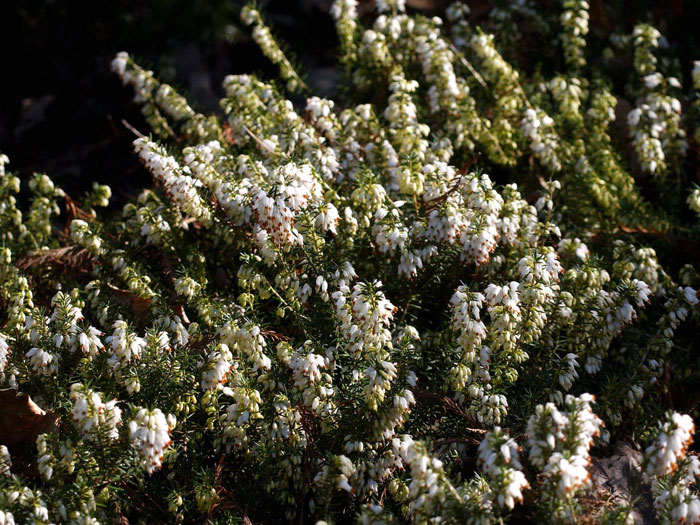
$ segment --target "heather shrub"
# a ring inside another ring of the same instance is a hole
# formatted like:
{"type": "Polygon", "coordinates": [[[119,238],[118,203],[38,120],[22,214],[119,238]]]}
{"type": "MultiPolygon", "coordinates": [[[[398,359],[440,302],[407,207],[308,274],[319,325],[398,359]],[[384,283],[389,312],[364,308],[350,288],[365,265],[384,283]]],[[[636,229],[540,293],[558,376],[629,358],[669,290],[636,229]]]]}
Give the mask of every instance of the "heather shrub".
{"type": "Polygon", "coordinates": [[[587,1],[565,0],[551,13],[536,13],[526,2],[492,12],[495,25],[504,31],[525,16],[542,29],[542,40],[518,57],[512,43],[471,24],[465,4],[450,5],[444,20],[406,13],[402,0],[376,1],[377,12],[360,17],[356,0],[336,0],[333,6],[347,88],[337,101],[314,97],[255,6],[244,7],[240,18],[264,53],[279,69],[279,80],[240,75],[224,78],[223,116],[199,114],[186,99],[123,51],[111,66],[134,96],[151,128],[134,139],[134,149],[154,182],[115,214],[105,210],[112,190],[97,184],[83,199],[67,195],[44,174],[21,182],[0,159],[1,387],[30,396],[35,417],[57,417],[55,429],[26,433],[23,445],[0,446],[0,523],[237,522],[498,523],[514,518],[541,522],[631,522],[649,497],[660,522],[700,523],[700,502],[695,485],[700,463],[690,447],[694,433],[691,404],[677,394],[697,380],[699,194],[691,168],[697,156],[700,68],[677,63],[651,25],[595,43],[600,60],[589,49],[587,1]],[[594,498],[590,466],[623,440],[640,450],[639,468],[630,475],[631,498],[594,498]],[[532,65],[538,44],[560,47],[557,63],[532,65]],[[627,64],[625,87],[615,86],[619,64],[627,64]],[[620,115],[618,96],[633,100],[632,109],[620,115]]]}

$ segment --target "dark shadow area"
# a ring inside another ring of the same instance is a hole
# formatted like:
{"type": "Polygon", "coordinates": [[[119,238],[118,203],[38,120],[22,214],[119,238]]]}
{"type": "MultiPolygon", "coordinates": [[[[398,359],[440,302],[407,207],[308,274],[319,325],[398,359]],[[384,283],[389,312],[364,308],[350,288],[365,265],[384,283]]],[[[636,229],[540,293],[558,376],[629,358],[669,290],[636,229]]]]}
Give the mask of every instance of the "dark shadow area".
{"type": "MultiPolygon", "coordinates": [[[[11,158],[9,169],[25,178],[34,172],[47,173],[72,196],[79,197],[95,181],[111,185],[117,203],[123,202],[140,188],[150,184],[150,177],[141,167],[131,149],[132,134],[122,121],[145,133],[149,131],[137,106],[131,103],[132,94],[109,69],[112,58],[118,51],[127,50],[143,65],[154,70],[159,78],[177,87],[197,110],[210,113],[219,111],[218,102],[223,95],[221,83],[226,74],[257,72],[268,78],[274,78],[275,69],[262,55],[246,29],[241,29],[238,17],[243,1],[182,2],[169,0],[146,2],[130,0],[103,2],[31,0],[5,3],[0,10],[3,56],[3,83],[0,100],[0,151],[11,158]]],[[[315,90],[330,96],[338,82],[334,67],[336,41],[333,23],[327,13],[330,2],[318,1],[294,2],[284,1],[268,2],[266,13],[277,34],[292,45],[315,90]]]]}

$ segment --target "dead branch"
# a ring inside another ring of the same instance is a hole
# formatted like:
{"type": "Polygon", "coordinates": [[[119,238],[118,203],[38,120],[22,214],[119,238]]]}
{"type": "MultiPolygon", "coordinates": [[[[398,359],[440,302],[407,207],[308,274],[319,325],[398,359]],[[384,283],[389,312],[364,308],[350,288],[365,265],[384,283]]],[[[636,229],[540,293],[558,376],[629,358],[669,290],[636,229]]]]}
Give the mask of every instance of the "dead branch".
{"type": "Polygon", "coordinates": [[[63,248],[44,250],[36,252],[26,255],[18,260],[17,267],[21,270],[25,271],[35,267],[55,267],[70,271],[74,273],[83,274],[89,273],[94,261],[92,255],[85,249],[77,245],[63,247],[63,248]]]}

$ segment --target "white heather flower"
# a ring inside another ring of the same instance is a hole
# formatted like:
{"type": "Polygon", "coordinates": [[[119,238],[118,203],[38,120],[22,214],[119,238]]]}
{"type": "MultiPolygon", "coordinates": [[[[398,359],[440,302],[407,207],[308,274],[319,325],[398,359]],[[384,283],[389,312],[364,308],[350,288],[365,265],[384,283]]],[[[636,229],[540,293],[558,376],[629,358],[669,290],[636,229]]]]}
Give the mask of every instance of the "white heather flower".
{"type": "Polygon", "coordinates": [[[660,425],[656,439],[644,452],[644,472],[647,477],[655,477],[674,472],[678,466],[678,462],[685,456],[688,447],[692,441],[695,427],[691,416],[675,412],[668,415],[666,421],[660,425]]]}
{"type": "Polygon", "coordinates": [[[54,468],[56,465],[56,460],[51,452],[47,443],[47,434],[41,434],[36,438],[37,454],[37,467],[42,477],[46,480],[50,480],[53,474],[54,468]]]}
{"type": "Polygon", "coordinates": [[[336,227],[340,221],[340,217],[337,208],[331,203],[326,203],[321,206],[321,208],[315,220],[315,226],[323,233],[330,231],[333,235],[337,235],[336,227]]]}
{"type": "Polygon", "coordinates": [[[128,393],[130,394],[139,393],[141,386],[139,380],[137,376],[131,376],[126,379],[125,383],[125,387],[128,393]]]}
{"type": "Polygon", "coordinates": [[[402,251],[400,261],[398,268],[398,273],[400,276],[413,277],[417,276],[418,270],[423,269],[423,260],[420,252],[416,253],[415,251],[402,251]]]}
{"type": "Polygon", "coordinates": [[[203,365],[201,384],[202,390],[210,390],[215,389],[218,384],[225,382],[227,377],[233,366],[233,357],[227,345],[222,343],[218,348],[210,353],[208,357],[207,363],[203,365]]]}
{"type": "Polygon", "coordinates": [[[84,318],[81,309],[73,305],[70,297],[59,291],[52,299],[51,303],[54,308],[49,321],[69,335],[73,335],[78,331],[77,323],[84,318]]]}
{"type": "Polygon", "coordinates": [[[167,331],[161,331],[149,334],[148,344],[149,342],[154,349],[164,352],[170,351],[170,342],[167,331]]]}
{"type": "Polygon", "coordinates": [[[320,381],[323,369],[327,367],[326,359],[322,356],[311,353],[303,356],[297,350],[292,356],[288,366],[293,372],[294,383],[296,387],[302,389],[314,383],[320,381]]]}
{"type": "Polygon", "coordinates": [[[507,310],[516,311],[520,311],[518,306],[520,302],[518,293],[519,283],[515,281],[513,281],[508,284],[501,286],[494,284],[489,284],[485,290],[485,301],[490,306],[494,306],[502,304],[507,310]]]}
{"type": "Polygon", "coordinates": [[[96,356],[99,353],[104,350],[104,345],[100,339],[105,334],[91,326],[85,331],[81,331],[78,335],[78,343],[81,351],[87,356],[91,358],[96,356]]]}
{"type": "MultiPolygon", "coordinates": [[[[0,177],[5,177],[6,174],[5,167],[6,164],[10,163],[10,160],[8,156],[4,154],[0,154],[0,177]]],[[[18,190],[14,192],[17,193],[18,190]]]]}
{"type": "Polygon", "coordinates": [[[391,10],[395,10],[400,13],[405,11],[405,0],[377,0],[376,4],[378,12],[383,13],[391,10]]]}
{"type": "Polygon", "coordinates": [[[6,336],[0,332],[0,378],[2,377],[4,369],[6,368],[8,362],[9,352],[9,347],[6,340],[6,336]]]}
{"type": "MultiPolygon", "coordinates": [[[[482,361],[477,358],[479,347],[487,332],[486,327],[481,320],[480,312],[484,302],[484,295],[478,292],[472,292],[463,284],[455,292],[450,300],[452,312],[452,329],[459,334],[458,341],[462,349],[462,360],[468,365],[482,361]]],[[[471,370],[468,366],[463,368],[459,367],[453,369],[450,374],[452,387],[458,391],[463,390],[467,385],[471,370]]],[[[483,365],[488,371],[488,360],[483,365]]]]}
{"type": "Polygon", "coordinates": [[[209,226],[211,222],[211,211],[199,194],[198,189],[203,183],[189,175],[191,172],[189,167],[182,168],[174,157],[170,156],[163,147],[144,138],[138,138],[133,143],[134,149],[146,167],[157,181],[161,183],[165,191],[175,204],[185,213],[198,220],[205,226],[209,226]]]}
{"type": "Polygon", "coordinates": [[[5,445],[0,445],[0,477],[11,477],[11,469],[12,463],[10,455],[8,450],[5,445]]]}
{"type": "Polygon", "coordinates": [[[279,67],[279,73],[281,78],[287,81],[286,87],[290,91],[295,91],[300,87],[301,81],[294,69],[282,50],[278,46],[270,30],[264,23],[260,13],[255,9],[248,5],[243,8],[240,15],[242,22],[246,25],[253,25],[252,36],[260,49],[266,57],[279,67]]]}
{"type": "Polygon", "coordinates": [[[700,188],[695,188],[690,194],[687,199],[687,203],[692,210],[699,214],[700,214],[700,188]]]}
{"type": "Polygon", "coordinates": [[[516,502],[523,500],[522,491],[530,485],[523,474],[518,452],[519,448],[514,439],[507,437],[498,426],[489,431],[480,444],[478,450],[478,460],[489,481],[489,485],[494,492],[488,496],[498,507],[512,509],[516,502]]]}
{"type": "Polygon", "coordinates": [[[161,467],[164,451],[171,444],[170,431],[170,426],[164,414],[158,409],[149,410],[145,408],[140,408],[134,417],[129,423],[129,432],[130,438],[139,452],[145,463],[147,472],[151,474],[161,467]]]}
{"type": "Polygon", "coordinates": [[[659,523],[688,523],[695,524],[700,523],[700,499],[696,490],[692,488],[700,473],[700,462],[696,455],[688,455],[679,465],[680,471],[672,475],[666,475],[652,482],[652,493],[654,497],[654,509],[659,523]]]}
{"type": "MultiPolygon", "coordinates": [[[[699,301],[697,291],[691,287],[684,287],[682,290],[686,301],[692,306],[698,305],[699,301]]],[[[1,347],[0,350],[1,353],[1,347]]]]}
{"type": "Polygon", "coordinates": [[[445,475],[442,462],[437,458],[431,457],[422,443],[413,441],[407,436],[410,441],[405,446],[405,461],[409,465],[412,479],[409,487],[410,505],[411,512],[415,513],[417,521],[427,523],[429,518],[433,518],[442,506],[447,497],[447,492],[451,486],[445,475]]]}
{"type": "Polygon", "coordinates": [[[408,382],[409,386],[413,387],[417,386],[418,380],[416,375],[414,371],[409,371],[407,379],[407,384],[408,382]]]}
{"type": "Polygon", "coordinates": [[[328,287],[328,283],[326,279],[321,275],[316,277],[315,286],[315,292],[325,301],[329,301],[328,287]]]}
{"type": "Polygon", "coordinates": [[[567,395],[564,401],[565,411],[561,411],[552,403],[537,406],[534,415],[530,417],[527,427],[529,454],[529,458],[533,465],[541,469],[546,480],[553,485],[558,496],[567,499],[590,482],[588,467],[590,461],[589,452],[595,437],[600,435],[602,421],[593,413],[590,405],[595,400],[591,394],[583,394],[578,397],[567,395]]]}
{"type": "Polygon", "coordinates": [[[372,231],[378,251],[383,254],[387,253],[393,257],[396,250],[403,251],[404,246],[408,240],[409,236],[408,228],[404,227],[382,223],[384,224],[377,224],[373,227],[372,231]]]}
{"type": "Polygon", "coordinates": [[[472,409],[476,409],[476,416],[478,421],[487,425],[498,425],[507,414],[508,408],[507,398],[501,394],[492,394],[484,393],[482,388],[473,383],[469,388],[469,395],[473,398],[478,398],[481,393],[480,399],[475,399],[472,403],[472,409]]]}
{"type": "Polygon", "coordinates": [[[567,120],[575,121],[581,118],[580,109],[583,92],[579,79],[575,78],[568,78],[561,76],[557,76],[546,84],[559,106],[559,110],[567,120]]]}
{"type": "Polygon", "coordinates": [[[331,140],[336,140],[341,128],[336,116],[333,111],[334,103],[332,100],[322,99],[318,97],[312,97],[307,100],[306,112],[307,111],[311,121],[316,129],[322,133],[323,135],[331,140]]]}
{"type": "Polygon", "coordinates": [[[358,4],[356,0],[336,0],[333,4],[330,10],[330,13],[333,18],[338,19],[345,13],[348,18],[353,19],[357,18],[356,8],[358,4]]]}
{"type": "Polygon", "coordinates": [[[547,169],[553,172],[557,172],[562,168],[557,153],[558,143],[559,139],[554,128],[554,120],[539,109],[537,110],[531,108],[527,108],[521,121],[520,128],[522,132],[530,141],[530,148],[533,153],[547,169]]]}
{"type": "Polygon", "coordinates": [[[476,55],[480,57],[483,61],[484,68],[486,73],[491,79],[495,80],[501,78],[518,80],[519,74],[512,67],[500,54],[495,48],[494,39],[494,35],[490,34],[477,33],[475,32],[471,39],[470,44],[476,55]]]}
{"type": "Polygon", "coordinates": [[[256,10],[246,6],[241,12],[241,21],[246,25],[252,25],[255,21],[256,16],[260,16],[256,10]]]}
{"type": "Polygon", "coordinates": [[[558,380],[564,391],[570,390],[575,380],[579,378],[577,370],[579,366],[576,353],[569,353],[565,356],[566,370],[558,376],[558,380]]]}
{"type": "MultiPolygon", "coordinates": [[[[681,117],[680,113],[681,107],[679,99],[652,90],[640,102],[638,106],[627,115],[627,121],[629,128],[629,133],[641,167],[645,172],[660,176],[667,171],[669,163],[675,159],[669,155],[684,156],[688,146],[685,136],[685,132],[680,125],[681,117]]],[[[651,74],[650,83],[656,82],[656,76],[651,74]]]]}
{"type": "Polygon", "coordinates": [[[126,69],[127,63],[129,57],[128,53],[122,51],[117,54],[111,63],[111,70],[116,73],[121,77],[123,76],[126,69]]]}
{"type": "Polygon", "coordinates": [[[589,29],[589,3],[585,0],[564,0],[563,5],[564,9],[561,14],[559,19],[562,26],[561,38],[564,49],[566,61],[568,65],[577,68],[585,65],[584,50],[586,44],[585,37],[588,33],[589,29]]]}
{"type": "MultiPolygon", "coordinates": [[[[253,212],[258,224],[261,229],[265,231],[278,246],[293,245],[303,246],[303,237],[294,226],[295,215],[303,211],[311,204],[321,203],[323,195],[322,188],[315,176],[313,169],[309,164],[296,164],[291,162],[274,169],[268,176],[270,181],[276,185],[268,190],[258,187],[251,191],[253,212]]],[[[330,214],[329,219],[335,220],[332,210],[326,208],[330,214]]]]}
{"type": "Polygon", "coordinates": [[[336,484],[338,488],[350,493],[353,492],[353,487],[349,484],[349,480],[355,472],[355,467],[350,459],[343,455],[341,455],[336,457],[339,472],[336,484]]]}
{"type": "Polygon", "coordinates": [[[189,301],[193,299],[201,290],[201,285],[191,278],[184,275],[183,277],[176,279],[174,284],[175,292],[179,295],[186,298],[189,301]]]}
{"type": "Polygon", "coordinates": [[[355,284],[352,291],[346,286],[333,293],[332,297],[335,303],[336,315],[342,324],[341,329],[348,340],[347,349],[353,356],[386,348],[391,348],[391,335],[388,328],[393,317],[394,305],[386,299],[381,289],[381,282],[376,282],[371,285],[363,283],[355,284]]]}
{"type": "Polygon", "coordinates": [[[657,87],[661,82],[663,78],[661,74],[657,72],[646,76],[642,79],[647,89],[653,89],[657,87]]]}
{"type": "Polygon", "coordinates": [[[558,479],[557,486],[559,494],[564,497],[574,493],[580,488],[588,484],[590,477],[588,470],[590,459],[586,456],[574,454],[567,459],[559,452],[555,452],[549,459],[543,471],[545,477],[552,479],[558,479]]]}
{"type": "Polygon", "coordinates": [[[59,359],[58,354],[53,354],[41,348],[35,347],[29,350],[26,354],[33,371],[41,375],[52,375],[56,373],[58,369],[58,361],[59,359]]]}
{"type": "Polygon", "coordinates": [[[562,238],[558,244],[558,250],[559,254],[572,252],[578,259],[583,261],[587,260],[590,252],[586,244],[582,242],[579,238],[569,239],[571,238],[562,238]]]}
{"type": "Polygon", "coordinates": [[[167,317],[158,319],[158,322],[164,323],[164,327],[170,332],[170,340],[173,346],[179,349],[189,342],[190,336],[180,317],[176,315],[170,318],[167,317]]]}
{"type": "Polygon", "coordinates": [[[74,219],[70,225],[70,231],[71,239],[80,245],[93,255],[98,256],[103,253],[103,240],[92,232],[87,222],[79,219],[74,219]]]}
{"type": "Polygon", "coordinates": [[[640,307],[649,302],[649,297],[652,293],[650,287],[643,281],[637,279],[633,279],[632,284],[636,287],[637,291],[636,298],[636,304],[640,307]]]}
{"type": "Polygon", "coordinates": [[[70,396],[73,404],[71,415],[74,422],[79,428],[84,436],[92,436],[96,433],[104,433],[109,439],[116,440],[119,435],[118,427],[121,423],[121,410],[117,405],[117,400],[112,400],[106,403],[102,401],[101,394],[85,387],[80,383],[72,384],[70,396]]]}
{"type": "Polygon", "coordinates": [[[365,377],[369,380],[364,389],[365,399],[371,409],[376,410],[391,386],[397,375],[396,365],[389,360],[392,343],[392,336],[389,327],[393,318],[394,307],[381,290],[382,284],[379,280],[372,283],[357,283],[353,288],[351,293],[349,287],[345,285],[331,295],[335,304],[336,316],[341,323],[341,331],[346,341],[345,348],[354,360],[364,359],[368,366],[364,371],[365,377]]]}
{"type": "MultiPolygon", "coordinates": [[[[245,430],[257,420],[263,417],[260,411],[261,395],[257,390],[245,387],[236,387],[233,391],[233,398],[235,402],[226,408],[227,416],[223,423],[224,429],[224,441],[230,442],[238,448],[241,448],[247,444],[248,438],[245,430]]],[[[227,447],[231,446],[227,442],[227,447]]]]}
{"type": "Polygon", "coordinates": [[[142,338],[137,336],[130,331],[126,322],[122,320],[118,320],[113,323],[114,333],[106,339],[111,343],[111,349],[115,356],[121,361],[129,362],[133,359],[138,359],[146,345],[146,341],[142,338]]]}

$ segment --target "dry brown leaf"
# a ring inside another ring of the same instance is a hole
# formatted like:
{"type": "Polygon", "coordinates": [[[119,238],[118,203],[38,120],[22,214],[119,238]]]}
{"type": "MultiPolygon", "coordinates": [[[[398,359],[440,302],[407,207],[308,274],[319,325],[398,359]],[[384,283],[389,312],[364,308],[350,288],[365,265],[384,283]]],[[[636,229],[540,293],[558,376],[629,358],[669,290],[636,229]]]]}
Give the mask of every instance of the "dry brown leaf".
{"type": "Polygon", "coordinates": [[[237,144],[235,137],[233,128],[227,123],[223,123],[223,130],[222,135],[224,139],[228,144],[233,145],[237,144]]]}
{"type": "Polygon", "coordinates": [[[137,296],[130,291],[121,289],[107,283],[106,286],[118,302],[127,307],[140,317],[147,314],[152,299],[137,296]]]}
{"type": "Polygon", "coordinates": [[[51,412],[44,411],[32,400],[28,394],[20,394],[13,388],[0,389],[0,444],[6,445],[11,451],[21,451],[34,446],[37,436],[44,433],[57,432],[59,416],[51,412]]]}
{"type": "Polygon", "coordinates": [[[428,10],[435,11],[439,10],[444,9],[447,0],[407,0],[406,4],[410,7],[417,10],[428,10]]]}
{"type": "Polygon", "coordinates": [[[66,225],[64,229],[64,233],[69,234],[69,227],[72,220],[78,218],[86,221],[87,222],[91,222],[95,219],[91,214],[87,212],[80,207],[79,203],[66,194],[65,197],[65,205],[67,216],[66,221],[66,225]]]}
{"type": "Polygon", "coordinates": [[[55,249],[43,250],[25,256],[18,260],[17,265],[19,269],[26,270],[38,266],[52,266],[78,273],[86,273],[90,271],[93,263],[93,256],[83,248],[75,245],[55,249]]]}

